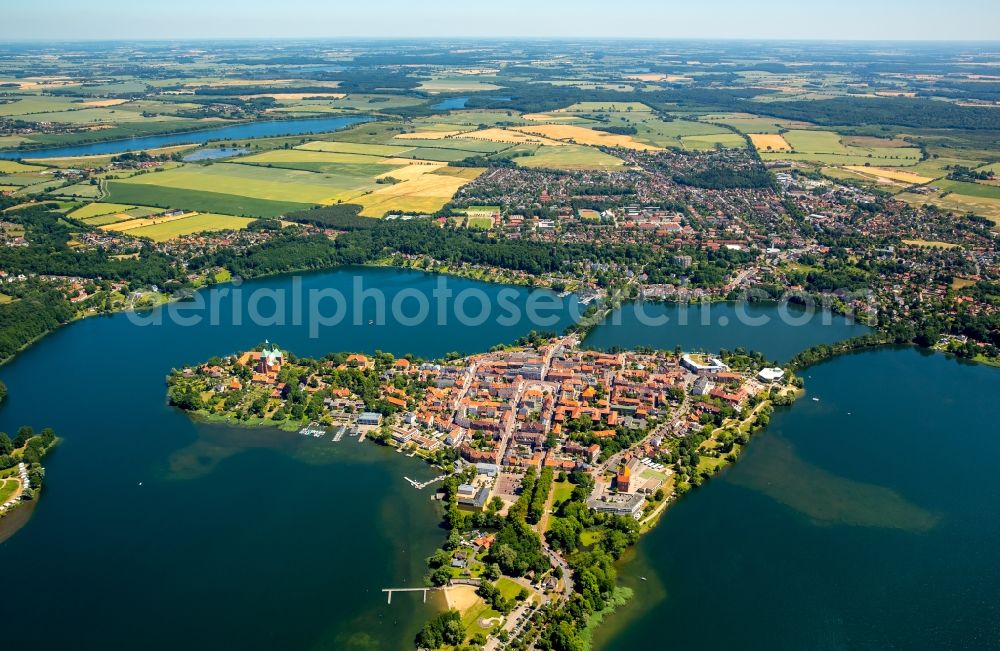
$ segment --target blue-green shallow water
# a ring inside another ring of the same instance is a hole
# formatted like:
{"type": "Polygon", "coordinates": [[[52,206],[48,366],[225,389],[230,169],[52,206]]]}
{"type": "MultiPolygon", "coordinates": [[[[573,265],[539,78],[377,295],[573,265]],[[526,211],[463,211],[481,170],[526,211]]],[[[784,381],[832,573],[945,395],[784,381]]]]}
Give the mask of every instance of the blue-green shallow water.
{"type": "Polygon", "coordinates": [[[774,303],[730,303],[688,304],[640,302],[627,304],[610,315],[589,333],[584,342],[586,346],[598,349],[648,347],[671,350],[679,345],[685,350],[701,350],[717,353],[722,347],[730,350],[740,347],[759,352],[776,361],[785,362],[797,353],[818,344],[834,342],[865,334],[871,330],[842,316],[820,311],[811,313],[795,305],[778,305],[774,303]]]}
{"type": "MultiPolygon", "coordinates": [[[[485,349],[528,332],[529,325],[505,328],[492,324],[411,329],[396,324],[344,326],[323,331],[320,339],[310,339],[306,327],[133,325],[125,315],[85,319],[53,333],[0,370],[11,394],[0,412],[0,428],[12,432],[22,424],[54,427],[65,440],[47,461],[47,486],[29,523],[0,546],[0,565],[7,583],[18,586],[18,626],[4,626],[4,648],[85,649],[405,649],[434,604],[423,605],[419,595],[398,595],[386,607],[382,587],[421,584],[424,560],[443,539],[429,491],[416,492],[402,478],[429,479],[434,473],[420,462],[346,436],[339,444],[269,429],[248,430],[195,424],[165,404],[164,378],[171,368],[249,347],[268,337],[298,354],[320,355],[335,350],[411,352],[428,356],[485,349]]],[[[356,274],[391,297],[405,288],[430,293],[437,277],[386,269],[349,269],[305,276],[304,288],[334,287],[349,294],[356,274]]],[[[475,287],[494,297],[504,287],[449,278],[455,292],[475,287]]],[[[242,289],[291,287],[290,277],[245,283],[242,289]]],[[[515,293],[523,304],[525,289],[505,288],[515,293]]]]}
{"type": "Polygon", "coordinates": [[[654,531],[640,541],[634,557],[625,563],[622,579],[636,590],[634,601],[599,630],[597,648],[604,651],[650,648],[781,650],[820,649],[1000,649],[1000,566],[995,557],[1000,546],[1000,488],[995,469],[1000,447],[995,423],[1000,402],[1000,370],[968,365],[909,349],[886,349],[836,358],[806,371],[808,394],[791,408],[777,411],[768,430],[753,441],[741,461],[671,508],[654,531]]]}

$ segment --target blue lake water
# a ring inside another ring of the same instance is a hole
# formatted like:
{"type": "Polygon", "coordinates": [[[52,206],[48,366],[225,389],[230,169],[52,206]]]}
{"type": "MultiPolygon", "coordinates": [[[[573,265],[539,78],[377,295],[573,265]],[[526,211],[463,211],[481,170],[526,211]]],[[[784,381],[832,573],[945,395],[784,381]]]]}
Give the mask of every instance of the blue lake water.
{"type": "MultiPolygon", "coordinates": [[[[335,351],[412,353],[426,357],[481,351],[536,329],[560,330],[570,321],[564,310],[555,311],[555,324],[501,323],[499,311],[475,325],[453,319],[414,326],[395,316],[379,317],[378,299],[368,297],[353,309],[359,291],[375,289],[414,315],[415,296],[433,297],[441,277],[395,269],[347,268],[300,277],[278,277],[202,291],[218,303],[217,323],[140,325],[124,314],[81,320],[43,339],[0,370],[11,393],[0,411],[0,429],[11,432],[21,425],[53,426],[64,440],[46,461],[47,485],[25,527],[0,544],[0,564],[20,603],[45,606],[16,608],[18,625],[4,628],[4,643],[12,648],[170,651],[178,649],[390,651],[411,648],[413,634],[438,604],[399,594],[387,605],[380,588],[421,585],[425,558],[444,539],[436,506],[402,478],[428,479],[433,470],[384,448],[347,439],[339,443],[269,429],[241,429],[195,422],[166,404],[164,377],[173,368],[244,349],[268,338],[296,354],[318,356],[335,351]],[[291,305],[297,282],[303,291],[336,289],[350,304],[344,321],[313,334],[288,311],[275,309],[279,289],[291,305]],[[251,323],[247,303],[259,289],[257,311],[275,323],[251,323]],[[233,310],[235,289],[243,290],[244,309],[233,310]]],[[[999,451],[992,427],[1000,393],[1000,372],[902,348],[840,357],[805,371],[808,397],[776,413],[770,428],[748,447],[741,462],[676,504],[622,565],[622,580],[636,590],[635,599],[600,628],[596,648],[611,651],[672,645],[694,649],[994,649],[1000,636],[994,596],[1000,592],[995,550],[1000,547],[994,465],[999,451]]],[[[735,316],[737,307],[714,305],[710,322],[680,332],[604,324],[591,335],[606,345],[754,347],[776,358],[788,358],[791,347],[851,336],[853,325],[800,325],[809,335],[774,326],[748,331],[721,326],[717,317],[735,316]]],[[[456,314],[455,305],[477,291],[497,308],[501,290],[520,311],[528,310],[529,290],[447,277],[446,315],[456,314]]],[[[759,305],[752,315],[776,317],[775,306],[759,305]]],[[[467,313],[477,313],[480,299],[470,298],[467,313]]],[[[141,316],[170,315],[162,308],[141,316]]]]}
{"type": "Polygon", "coordinates": [[[595,647],[601,651],[624,651],[665,647],[696,650],[799,651],[958,649],[1000,649],[1000,620],[996,598],[1000,591],[1000,567],[995,556],[1000,544],[1000,491],[996,479],[996,460],[1000,452],[995,422],[1000,402],[1000,369],[963,363],[912,348],[886,349],[841,356],[804,370],[807,395],[789,408],[777,408],[769,427],[752,441],[738,462],[669,508],[658,526],[640,540],[621,570],[621,580],[635,590],[634,599],[599,628],[595,647]]]}
{"type": "Polygon", "coordinates": [[[869,329],[842,316],[820,311],[809,312],[794,304],[754,303],[726,303],[688,304],[636,302],[623,305],[589,333],[584,342],[587,347],[598,349],[648,347],[670,351],[677,346],[690,351],[718,352],[722,347],[731,350],[739,347],[761,353],[778,362],[786,362],[798,352],[819,344],[836,342],[865,334],[869,329]]]}
{"type": "Polygon", "coordinates": [[[169,134],[70,146],[41,149],[2,151],[0,157],[4,159],[27,158],[58,158],[95,155],[104,155],[183,144],[204,143],[213,140],[255,138],[328,132],[342,129],[354,124],[372,120],[364,116],[305,119],[254,122],[189,132],[169,134]]]}
{"type": "Polygon", "coordinates": [[[184,162],[192,162],[212,160],[231,157],[246,154],[250,149],[233,147],[232,148],[212,147],[207,147],[196,150],[183,156],[184,162]]]}

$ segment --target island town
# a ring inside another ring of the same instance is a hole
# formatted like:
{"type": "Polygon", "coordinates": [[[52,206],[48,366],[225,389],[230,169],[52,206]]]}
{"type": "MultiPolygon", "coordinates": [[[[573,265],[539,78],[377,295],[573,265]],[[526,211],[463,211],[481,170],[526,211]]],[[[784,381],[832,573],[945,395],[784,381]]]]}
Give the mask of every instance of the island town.
{"type": "MultiPolygon", "coordinates": [[[[469,356],[430,361],[385,354],[332,353],[321,359],[300,358],[272,343],[172,372],[167,381],[170,403],[206,421],[276,427],[275,435],[299,435],[327,445],[371,440],[440,467],[442,474],[427,482],[401,478],[420,491],[435,483],[450,533],[448,541],[429,561],[428,588],[453,591],[449,604],[463,592],[484,611],[468,623],[477,642],[490,649],[509,648],[538,637],[570,601],[589,598],[592,612],[612,607],[574,578],[591,571],[580,565],[584,549],[600,549],[612,560],[654,524],[671,501],[736,459],[752,434],[766,425],[772,406],[793,401],[801,382],[786,370],[769,364],[762,356],[739,350],[716,354],[655,351],[602,352],[582,349],[576,336],[552,337],[531,334],[511,346],[469,356]]],[[[435,632],[447,624],[437,620],[420,632],[428,648],[441,643],[435,632]]]]}

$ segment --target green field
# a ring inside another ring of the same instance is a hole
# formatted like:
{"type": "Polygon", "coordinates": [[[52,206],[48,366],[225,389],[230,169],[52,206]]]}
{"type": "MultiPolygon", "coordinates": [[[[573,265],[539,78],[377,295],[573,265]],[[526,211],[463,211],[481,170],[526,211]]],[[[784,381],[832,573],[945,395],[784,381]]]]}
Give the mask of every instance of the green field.
{"type": "Polygon", "coordinates": [[[411,151],[415,147],[411,146],[390,145],[371,143],[358,143],[338,141],[312,141],[299,146],[297,149],[308,151],[328,152],[387,157],[395,157],[411,151]]]}
{"type": "Polygon", "coordinates": [[[1000,229],[1000,199],[985,197],[977,197],[954,193],[950,193],[943,197],[936,195],[923,195],[911,193],[903,193],[896,196],[900,199],[914,205],[932,204],[944,210],[963,214],[971,212],[994,222],[996,226],[1000,229]]]}
{"type": "Polygon", "coordinates": [[[362,176],[376,176],[390,171],[400,166],[384,163],[383,156],[346,153],[337,153],[296,149],[279,149],[232,159],[233,163],[261,165],[320,172],[348,174],[362,176]]]}
{"type": "Polygon", "coordinates": [[[746,148],[747,144],[743,136],[729,132],[710,135],[686,136],[681,139],[682,144],[686,149],[697,150],[709,150],[714,149],[718,146],[726,148],[746,148]]]}
{"type": "Polygon", "coordinates": [[[561,110],[561,112],[574,113],[606,112],[611,113],[652,113],[652,108],[645,104],[638,102],[579,102],[561,110]]]}
{"type": "Polygon", "coordinates": [[[127,220],[131,217],[124,213],[113,213],[88,218],[81,220],[91,226],[101,226],[127,220]]]}
{"type": "Polygon", "coordinates": [[[0,104],[0,116],[18,116],[32,114],[37,114],[56,111],[64,111],[81,105],[74,103],[78,98],[27,95],[8,103],[0,104]]]}
{"type": "MultiPolygon", "coordinates": [[[[333,201],[345,192],[357,190],[370,184],[370,178],[345,175],[321,174],[299,170],[271,168],[230,163],[219,163],[204,166],[191,165],[155,173],[142,174],[129,178],[121,183],[135,185],[151,185],[169,188],[245,196],[265,200],[313,204],[333,201]]],[[[213,210],[209,212],[227,212],[213,210]]]]}
{"type": "Polygon", "coordinates": [[[200,213],[193,216],[158,224],[141,227],[124,231],[126,234],[139,237],[146,237],[158,241],[162,241],[193,233],[228,230],[239,230],[246,227],[254,219],[226,215],[206,213],[200,213]]]}
{"type": "Polygon", "coordinates": [[[181,189],[144,184],[137,184],[118,182],[109,182],[108,187],[111,199],[118,202],[205,212],[268,218],[277,217],[289,212],[311,208],[314,204],[297,202],[267,200],[229,194],[181,189]]]}
{"type": "Polygon", "coordinates": [[[517,112],[500,110],[456,110],[444,115],[419,118],[413,121],[414,131],[421,131],[432,130],[431,125],[445,123],[455,128],[446,130],[461,130],[480,127],[479,125],[495,126],[499,124],[529,124],[517,112]]]}
{"type": "Polygon", "coordinates": [[[934,186],[939,188],[943,193],[945,191],[970,197],[1000,200],[1000,186],[991,185],[950,180],[942,180],[934,183],[934,186]]]}
{"type": "Polygon", "coordinates": [[[37,172],[44,170],[44,167],[32,165],[27,165],[16,161],[8,160],[0,160],[0,174],[28,173],[37,172]]]}
{"type": "Polygon", "coordinates": [[[135,207],[133,205],[96,202],[84,206],[68,214],[68,216],[76,219],[85,220],[89,218],[97,217],[114,213],[124,212],[135,207]]]}
{"type": "Polygon", "coordinates": [[[735,128],[744,134],[777,134],[785,128],[788,123],[775,118],[758,117],[747,114],[736,114],[726,115],[710,115],[700,116],[699,121],[711,124],[723,124],[735,128]]]}
{"type": "Polygon", "coordinates": [[[922,154],[918,148],[908,147],[848,146],[843,143],[840,134],[830,131],[797,129],[786,131],[782,135],[792,148],[793,152],[762,152],[760,156],[766,160],[786,160],[816,162],[832,165],[863,165],[867,163],[884,166],[905,167],[916,165],[920,160],[922,154]]]}
{"type": "Polygon", "coordinates": [[[563,146],[538,146],[533,156],[514,158],[518,166],[529,168],[578,169],[603,169],[621,167],[625,162],[614,156],[606,154],[595,148],[582,145],[567,145],[563,146]]]}

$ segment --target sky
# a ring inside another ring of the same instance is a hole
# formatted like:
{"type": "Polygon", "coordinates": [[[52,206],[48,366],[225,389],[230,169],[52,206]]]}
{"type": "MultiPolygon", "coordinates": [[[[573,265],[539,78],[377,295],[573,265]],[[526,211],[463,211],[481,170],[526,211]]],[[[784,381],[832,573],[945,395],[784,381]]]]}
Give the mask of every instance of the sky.
{"type": "Polygon", "coordinates": [[[885,40],[1000,40],[1000,2],[987,0],[839,0],[833,3],[805,0],[493,0],[180,0],[0,0],[0,40],[115,40],[237,38],[449,37],[670,38],[885,40]]]}

